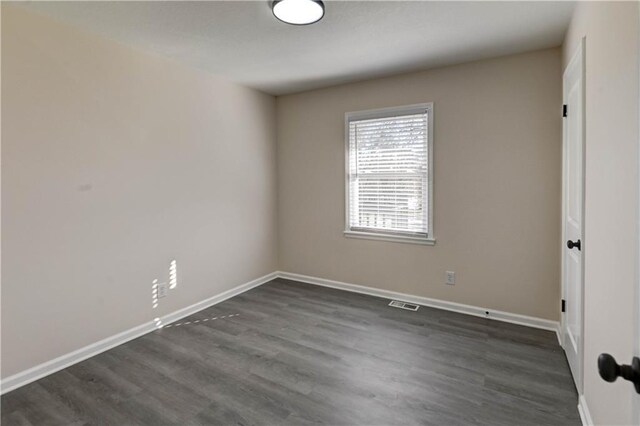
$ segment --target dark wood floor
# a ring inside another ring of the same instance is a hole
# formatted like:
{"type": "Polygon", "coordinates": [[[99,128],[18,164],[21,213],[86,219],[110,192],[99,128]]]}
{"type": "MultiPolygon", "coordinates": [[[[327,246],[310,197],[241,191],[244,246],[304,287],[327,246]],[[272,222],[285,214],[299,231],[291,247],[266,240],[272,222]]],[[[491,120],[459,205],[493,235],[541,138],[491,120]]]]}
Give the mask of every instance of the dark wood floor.
{"type": "Polygon", "coordinates": [[[417,313],[388,307],[388,300],[278,279],[192,316],[169,328],[161,329],[2,396],[2,425],[95,424],[130,425],[199,424],[278,425],[282,424],[379,425],[412,424],[447,425],[542,425],[579,425],[577,399],[566,361],[554,333],[423,307],[417,313]]]}

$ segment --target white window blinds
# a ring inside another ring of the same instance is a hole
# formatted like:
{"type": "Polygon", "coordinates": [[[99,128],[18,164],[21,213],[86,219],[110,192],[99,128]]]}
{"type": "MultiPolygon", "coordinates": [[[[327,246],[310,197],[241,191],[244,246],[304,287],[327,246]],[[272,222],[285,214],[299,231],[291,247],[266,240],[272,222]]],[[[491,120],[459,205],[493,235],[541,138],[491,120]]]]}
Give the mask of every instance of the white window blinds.
{"type": "Polygon", "coordinates": [[[360,119],[348,117],[348,230],[388,234],[399,234],[427,238],[429,234],[429,157],[429,109],[416,110],[410,113],[392,116],[360,119]]]}

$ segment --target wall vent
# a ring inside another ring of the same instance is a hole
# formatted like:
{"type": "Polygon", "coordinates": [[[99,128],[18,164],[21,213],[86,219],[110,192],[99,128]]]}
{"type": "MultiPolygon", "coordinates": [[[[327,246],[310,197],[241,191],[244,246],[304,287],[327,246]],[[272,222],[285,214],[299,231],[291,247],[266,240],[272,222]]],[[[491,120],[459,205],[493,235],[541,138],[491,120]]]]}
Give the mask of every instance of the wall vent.
{"type": "Polygon", "coordinates": [[[420,305],[394,300],[390,302],[388,306],[413,311],[417,311],[420,305]]]}

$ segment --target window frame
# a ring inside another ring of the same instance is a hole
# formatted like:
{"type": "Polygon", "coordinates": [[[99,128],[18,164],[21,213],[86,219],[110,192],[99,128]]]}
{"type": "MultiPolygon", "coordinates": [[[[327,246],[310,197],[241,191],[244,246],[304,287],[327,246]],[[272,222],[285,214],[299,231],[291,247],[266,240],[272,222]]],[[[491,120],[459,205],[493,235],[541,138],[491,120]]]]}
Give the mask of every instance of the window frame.
{"type": "Polygon", "coordinates": [[[434,113],[433,102],[350,112],[345,113],[344,127],[345,187],[345,215],[344,236],[350,238],[356,238],[429,245],[434,245],[436,241],[434,230],[433,177],[433,155],[434,113]],[[371,119],[389,118],[420,113],[427,112],[427,199],[428,204],[427,219],[427,236],[419,236],[406,233],[383,232],[355,230],[351,229],[350,222],[351,201],[350,196],[350,122],[371,119]]]}

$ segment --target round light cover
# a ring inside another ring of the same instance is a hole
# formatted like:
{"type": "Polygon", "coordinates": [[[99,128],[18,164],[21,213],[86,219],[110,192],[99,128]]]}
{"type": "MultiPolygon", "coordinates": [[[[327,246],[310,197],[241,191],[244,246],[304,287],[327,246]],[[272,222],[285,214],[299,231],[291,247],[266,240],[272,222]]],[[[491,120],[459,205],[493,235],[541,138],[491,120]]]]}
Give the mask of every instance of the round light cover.
{"type": "Polygon", "coordinates": [[[306,25],[314,23],[322,19],[324,12],[324,5],[322,1],[318,0],[274,0],[272,4],[272,10],[275,17],[284,23],[295,25],[306,25]]]}

